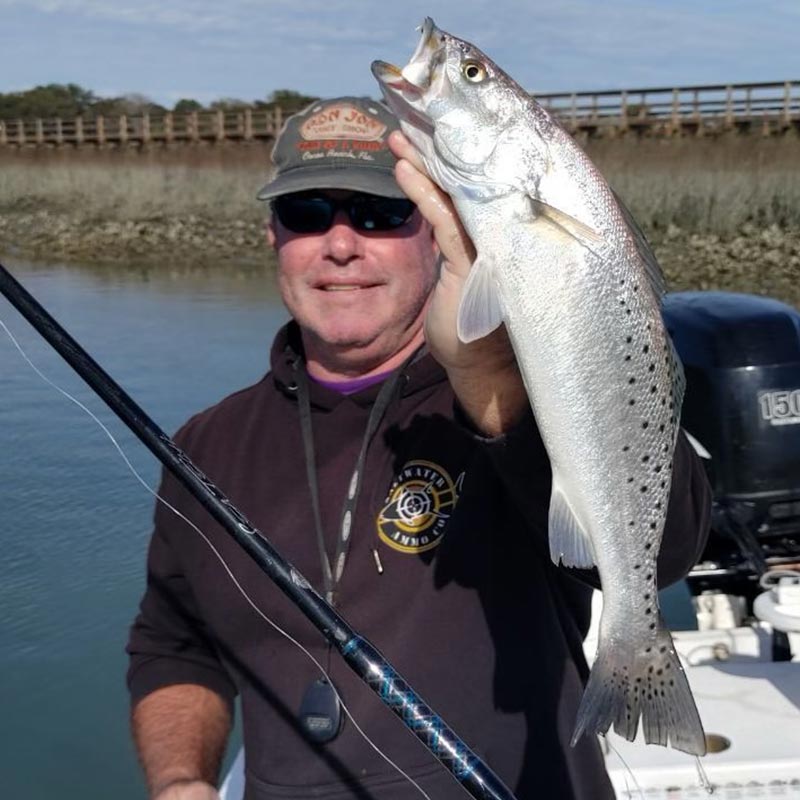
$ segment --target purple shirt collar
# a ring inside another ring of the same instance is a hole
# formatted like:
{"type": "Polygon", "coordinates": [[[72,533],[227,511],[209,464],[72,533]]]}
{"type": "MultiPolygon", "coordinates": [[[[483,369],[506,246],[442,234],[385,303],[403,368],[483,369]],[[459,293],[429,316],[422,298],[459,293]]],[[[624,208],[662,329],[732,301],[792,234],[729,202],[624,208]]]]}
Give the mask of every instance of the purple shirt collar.
{"type": "Polygon", "coordinates": [[[354,394],[383,381],[391,374],[392,370],[378,374],[340,381],[324,380],[308,375],[314,382],[326,388],[344,395],[354,394]]]}

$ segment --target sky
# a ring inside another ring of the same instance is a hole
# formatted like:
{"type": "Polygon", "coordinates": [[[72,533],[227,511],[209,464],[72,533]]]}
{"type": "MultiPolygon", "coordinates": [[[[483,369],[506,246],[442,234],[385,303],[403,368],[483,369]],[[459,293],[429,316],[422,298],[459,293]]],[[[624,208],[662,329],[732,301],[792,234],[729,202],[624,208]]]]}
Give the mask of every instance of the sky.
{"type": "Polygon", "coordinates": [[[169,107],[185,96],[207,103],[218,98],[265,99],[276,89],[290,89],[316,96],[351,94],[380,96],[368,66],[374,58],[404,65],[416,44],[418,26],[426,14],[432,16],[439,27],[475,44],[529,91],[548,92],[772,81],[800,78],[797,43],[800,38],[800,0],[486,0],[241,0],[0,0],[0,92],[20,91],[44,83],[76,83],[104,97],[136,92],[169,107]]]}

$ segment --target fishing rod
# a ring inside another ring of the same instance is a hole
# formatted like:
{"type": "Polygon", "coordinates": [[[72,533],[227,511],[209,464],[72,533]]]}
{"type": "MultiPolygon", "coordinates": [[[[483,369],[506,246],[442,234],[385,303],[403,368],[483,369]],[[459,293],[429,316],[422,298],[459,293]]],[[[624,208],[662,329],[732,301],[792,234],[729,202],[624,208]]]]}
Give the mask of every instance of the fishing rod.
{"type": "Polygon", "coordinates": [[[268,540],[191,461],[130,397],[7,270],[0,263],[0,292],[75,371],[165,467],[238,543],[338,651],[348,665],[402,721],[476,800],[514,800],[514,796],[498,777],[417,694],[405,680],[367,639],[361,636],[313,588],[294,566],[281,556],[268,540]]]}

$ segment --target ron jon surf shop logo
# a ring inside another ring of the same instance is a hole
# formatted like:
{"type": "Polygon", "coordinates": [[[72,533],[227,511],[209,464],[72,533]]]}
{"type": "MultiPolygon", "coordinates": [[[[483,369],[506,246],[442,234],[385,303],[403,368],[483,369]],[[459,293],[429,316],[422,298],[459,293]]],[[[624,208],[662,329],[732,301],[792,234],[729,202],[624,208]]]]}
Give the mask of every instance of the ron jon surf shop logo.
{"type": "Polygon", "coordinates": [[[405,465],[390,487],[384,506],[377,518],[377,529],[381,540],[394,549],[406,553],[417,553],[432,549],[440,543],[447,522],[457,503],[464,473],[454,482],[443,467],[428,461],[414,460],[405,465]]]}

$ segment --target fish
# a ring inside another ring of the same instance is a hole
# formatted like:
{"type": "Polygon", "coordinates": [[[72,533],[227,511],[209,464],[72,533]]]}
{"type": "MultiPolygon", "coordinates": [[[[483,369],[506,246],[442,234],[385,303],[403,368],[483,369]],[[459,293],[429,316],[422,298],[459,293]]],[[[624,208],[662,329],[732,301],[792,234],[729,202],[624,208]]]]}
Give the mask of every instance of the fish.
{"type": "Polygon", "coordinates": [[[682,366],[660,315],[666,281],[651,248],[632,215],[579,145],[549,112],[477,47],[440,29],[426,17],[416,49],[403,69],[383,61],[373,61],[372,70],[405,135],[417,149],[431,178],[449,194],[477,253],[464,285],[457,318],[458,337],[465,343],[481,338],[505,324],[553,471],[549,515],[549,548],[553,563],[598,571],[604,597],[598,649],[577,714],[572,746],[586,733],[605,734],[613,724],[615,732],[633,742],[641,725],[645,740],[700,756],[707,751],[702,724],[685,674],[659,610],[655,567],[666,517],[685,381],[682,366]]]}

